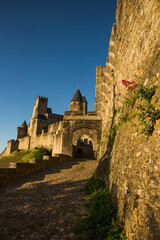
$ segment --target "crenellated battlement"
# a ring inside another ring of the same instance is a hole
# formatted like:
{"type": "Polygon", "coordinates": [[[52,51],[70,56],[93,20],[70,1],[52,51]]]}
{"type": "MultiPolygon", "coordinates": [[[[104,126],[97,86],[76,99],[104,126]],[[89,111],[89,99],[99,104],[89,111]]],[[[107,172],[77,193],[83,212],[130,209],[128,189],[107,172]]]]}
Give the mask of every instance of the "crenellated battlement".
{"type": "Polygon", "coordinates": [[[39,96],[35,99],[39,101],[45,101],[43,102],[48,101],[48,98],[41,96],[39,96]]]}

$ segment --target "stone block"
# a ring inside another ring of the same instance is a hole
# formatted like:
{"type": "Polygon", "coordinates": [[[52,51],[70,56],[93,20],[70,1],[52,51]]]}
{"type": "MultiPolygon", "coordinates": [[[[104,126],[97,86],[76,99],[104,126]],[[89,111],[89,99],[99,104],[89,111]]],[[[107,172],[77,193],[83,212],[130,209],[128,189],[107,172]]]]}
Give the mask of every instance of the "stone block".
{"type": "Polygon", "coordinates": [[[10,162],[9,164],[9,168],[17,168],[17,163],[13,162],[10,162]]]}
{"type": "Polygon", "coordinates": [[[52,156],[50,156],[44,155],[43,158],[43,160],[52,160],[52,156]]]}

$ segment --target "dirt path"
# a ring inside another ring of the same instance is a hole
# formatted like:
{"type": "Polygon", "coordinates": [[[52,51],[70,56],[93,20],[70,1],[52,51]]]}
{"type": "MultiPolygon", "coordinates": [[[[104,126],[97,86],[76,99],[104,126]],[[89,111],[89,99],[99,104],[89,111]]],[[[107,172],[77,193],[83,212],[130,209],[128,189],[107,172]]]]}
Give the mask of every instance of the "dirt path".
{"type": "Polygon", "coordinates": [[[79,215],[84,214],[86,210],[84,206],[84,192],[80,191],[85,185],[86,181],[97,166],[97,161],[93,160],[75,160],[66,162],[18,180],[0,189],[0,240],[53,240],[74,239],[74,234],[72,230],[79,215]]]}

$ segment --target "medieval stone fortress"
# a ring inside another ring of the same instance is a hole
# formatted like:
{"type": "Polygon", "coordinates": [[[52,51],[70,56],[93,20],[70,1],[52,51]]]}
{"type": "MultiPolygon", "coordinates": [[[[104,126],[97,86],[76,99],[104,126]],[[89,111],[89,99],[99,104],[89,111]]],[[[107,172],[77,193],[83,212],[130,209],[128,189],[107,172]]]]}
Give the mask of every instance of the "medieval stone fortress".
{"type": "Polygon", "coordinates": [[[64,116],[51,113],[51,109],[47,107],[47,98],[41,97],[37,97],[30,123],[27,125],[25,121],[21,126],[17,128],[17,140],[10,140],[5,151],[1,155],[5,155],[17,149],[31,149],[42,145],[51,151],[53,156],[59,153],[65,154],[72,157],[76,157],[80,148],[80,143],[85,142],[86,136],[88,136],[90,143],[85,143],[93,147],[92,157],[98,157],[100,161],[95,173],[96,177],[105,178],[117,202],[118,209],[117,214],[119,221],[123,223],[127,236],[128,240],[159,240],[160,238],[160,97],[160,4],[159,0],[117,0],[116,23],[113,24],[110,40],[108,57],[105,66],[97,66],[96,71],[95,106],[94,111],[87,111],[87,101],[83,95],[83,98],[78,88],[70,103],[70,110],[64,112],[64,116]]]}
{"type": "Polygon", "coordinates": [[[101,118],[96,111],[87,111],[87,101],[84,95],[83,98],[79,89],[78,88],[70,103],[70,107],[69,111],[64,111],[64,116],[52,113],[52,109],[47,107],[48,98],[38,96],[34,107],[32,117],[28,126],[25,120],[20,127],[17,127],[17,140],[12,140],[8,141],[7,147],[1,156],[4,156],[18,149],[32,149],[43,146],[51,152],[53,156],[56,154],[63,154],[72,157],[77,157],[78,153],[83,152],[80,154],[89,155],[93,158],[97,158],[97,153],[99,149],[101,136],[101,118]],[[87,147],[88,144],[88,152],[82,146],[84,142],[87,147]],[[90,148],[89,145],[89,139],[90,141],[90,148]],[[85,141],[88,140],[88,143],[85,141]]]}

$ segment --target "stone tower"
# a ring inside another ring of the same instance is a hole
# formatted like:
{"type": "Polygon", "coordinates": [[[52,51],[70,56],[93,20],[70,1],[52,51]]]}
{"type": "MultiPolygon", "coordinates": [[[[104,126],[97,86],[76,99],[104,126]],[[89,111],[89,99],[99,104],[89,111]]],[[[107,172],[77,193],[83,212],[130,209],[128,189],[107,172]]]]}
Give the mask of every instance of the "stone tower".
{"type": "Polygon", "coordinates": [[[79,89],[80,88],[78,88],[73,97],[70,103],[70,111],[75,112],[79,112],[80,115],[84,115],[87,114],[87,102],[85,96],[82,97],[81,93],[79,89]]]}
{"type": "Polygon", "coordinates": [[[78,88],[73,97],[70,103],[70,111],[81,111],[83,108],[82,100],[82,96],[80,91],[79,88],[78,88]]]}
{"type": "Polygon", "coordinates": [[[32,136],[36,136],[36,135],[41,133],[42,129],[46,127],[47,125],[47,119],[45,115],[47,112],[47,108],[48,98],[38,96],[36,100],[35,107],[34,105],[33,113],[31,119],[29,130],[29,135],[32,136]]]}
{"type": "Polygon", "coordinates": [[[48,98],[38,96],[36,99],[36,102],[34,107],[32,116],[33,118],[37,116],[37,114],[44,115],[46,112],[47,114],[47,108],[48,98]]]}
{"type": "Polygon", "coordinates": [[[24,121],[20,127],[17,127],[17,139],[20,138],[26,137],[28,134],[28,127],[26,121],[24,121]]]}

